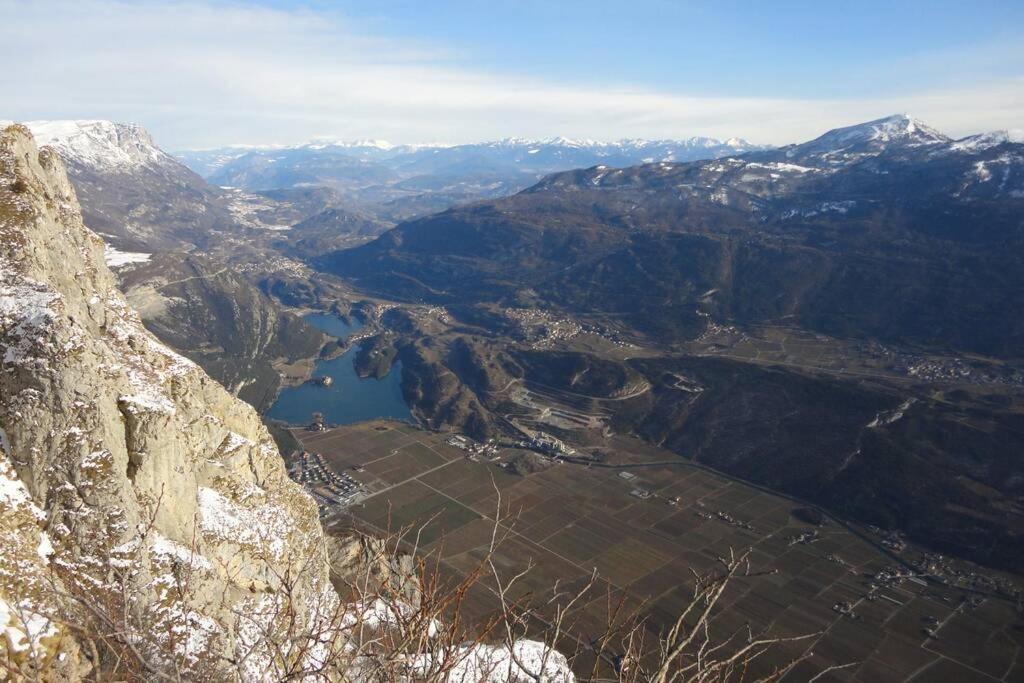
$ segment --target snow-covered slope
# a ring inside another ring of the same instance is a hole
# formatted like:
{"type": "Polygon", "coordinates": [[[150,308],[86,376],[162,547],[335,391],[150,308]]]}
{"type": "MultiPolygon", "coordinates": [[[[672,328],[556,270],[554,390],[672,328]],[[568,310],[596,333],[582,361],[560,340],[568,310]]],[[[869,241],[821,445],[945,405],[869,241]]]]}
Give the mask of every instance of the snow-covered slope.
{"type": "Polygon", "coordinates": [[[949,145],[949,151],[958,152],[978,152],[1006,143],[1019,143],[1024,142],[1024,131],[999,130],[966,137],[955,141],[949,145]]]}
{"type": "Polygon", "coordinates": [[[780,148],[787,158],[799,163],[811,165],[842,166],[858,160],[892,150],[903,150],[912,151],[948,145],[953,140],[907,114],[898,114],[867,122],[831,130],[810,141],[780,148]]]}
{"type": "Polygon", "coordinates": [[[66,163],[81,164],[94,169],[128,171],[148,164],[175,163],[174,159],[157,147],[148,132],[136,123],[119,123],[103,120],[57,120],[53,121],[30,121],[25,123],[40,146],[47,145],[56,149],[66,163]]]}
{"type": "Polygon", "coordinates": [[[100,120],[52,120],[25,123],[39,145],[53,148],[64,162],[79,199],[86,225],[106,238],[112,246],[123,251],[147,253],[197,244],[216,236],[217,230],[231,230],[234,222],[225,201],[216,189],[156,145],[149,133],[141,125],[100,120]]]}

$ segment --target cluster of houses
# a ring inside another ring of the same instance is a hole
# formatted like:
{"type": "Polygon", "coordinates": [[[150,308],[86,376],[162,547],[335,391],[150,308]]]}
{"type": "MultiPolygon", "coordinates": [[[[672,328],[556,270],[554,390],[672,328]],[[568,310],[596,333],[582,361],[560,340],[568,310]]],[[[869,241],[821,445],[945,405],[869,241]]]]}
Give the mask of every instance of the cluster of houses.
{"type": "Polygon", "coordinates": [[[871,532],[880,536],[880,543],[890,551],[898,553],[906,549],[907,543],[904,534],[898,530],[884,530],[872,525],[868,527],[871,532]]]}
{"type": "Polygon", "coordinates": [[[721,510],[712,513],[701,510],[697,510],[696,515],[704,519],[717,519],[727,524],[753,532],[755,529],[751,523],[736,518],[729,513],[721,510]]]}
{"type": "Polygon", "coordinates": [[[799,544],[805,545],[809,545],[821,540],[820,532],[816,529],[804,532],[789,537],[788,541],[788,545],[791,546],[799,544]]]}
{"type": "MultiPolygon", "coordinates": [[[[637,475],[627,471],[622,471],[617,475],[622,479],[633,484],[635,488],[630,491],[630,495],[645,501],[650,498],[659,496],[650,490],[638,485],[637,475]]],[[[678,506],[682,501],[682,496],[676,495],[665,499],[668,505],[673,506],[678,506]]]]}
{"type": "Polygon", "coordinates": [[[329,467],[320,454],[302,450],[294,459],[289,470],[291,478],[301,484],[312,495],[319,505],[321,515],[325,515],[334,507],[351,503],[362,490],[362,485],[346,473],[338,474],[329,467]]]}
{"type": "Polygon", "coordinates": [[[475,461],[482,457],[491,461],[499,455],[499,445],[495,439],[491,439],[483,443],[477,442],[463,435],[455,435],[446,440],[447,444],[460,449],[466,452],[468,458],[475,461]]]}
{"type": "Polygon", "coordinates": [[[949,558],[937,553],[926,553],[912,562],[914,569],[921,575],[926,575],[944,584],[954,585],[971,590],[996,593],[1015,600],[1022,605],[1021,611],[1024,612],[1024,590],[1013,581],[1006,577],[998,574],[987,574],[970,565],[964,566],[959,565],[949,558]]]}
{"type": "Polygon", "coordinates": [[[583,331],[583,327],[578,323],[568,318],[556,316],[546,311],[537,309],[505,308],[504,313],[505,317],[517,325],[519,338],[532,343],[533,348],[543,348],[548,347],[559,341],[566,341],[578,335],[583,331]]]}
{"type": "Polygon", "coordinates": [[[1000,385],[1017,387],[1024,386],[1024,373],[1017,371],[1006,373],[990,368],[979,369],[958,358],[949,359],[917,358],[910,357],[896,364],[896,370],[913,377],[928,381],[953,382],[962,382],[975,384],[1000,385]]]}
{"type": "Polygon", "coordinates": [[[576,450],[569,447],[565,443],[553,436],[537,431],[527,443],[529,447],[541,453],[552,457],[571,456],[576,455],[576,450]]]}

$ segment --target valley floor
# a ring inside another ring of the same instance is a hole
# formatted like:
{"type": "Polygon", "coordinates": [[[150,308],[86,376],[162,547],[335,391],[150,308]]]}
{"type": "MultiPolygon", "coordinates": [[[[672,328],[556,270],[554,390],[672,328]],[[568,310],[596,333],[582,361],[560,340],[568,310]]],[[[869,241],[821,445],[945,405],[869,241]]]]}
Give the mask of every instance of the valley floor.
{"type": "MultiPolygon", "coordinates": [[[[511,465],[525,456],[510,442],[483,456],[469,453],[445,435],[394,422],[375,421],[320,432],[292,430],[304,450],[318,454],[334,474],[357,486],[358,494],[343,505],[326,507],[325,527],[355,525],[381,533],[407,527],[417,528],[420,553],[438,561],[442,576],[454,582],[470,574],[486,554],[494,524],[509,535],[494,557],[496,566],[509,576],[528,569],[515,595],[532,601],[540,632],[553,615],[552,587],[582,586],[594,570],[600,581],[570,613],[569,635],[561,650],[577,653],[574,666],[579,672],[590,671],[589,646],[602,632],[610,606],[622,596],[625,606],[645,614],[645,641],[653,644],[686,603],[694,586],[691,571],[712,570],[721,556],[751,548],[751,571],[771,573],[739,581],[730,591],[712,625],[720,637],[746,627],[774,635],[821,634],[811,639],[782,645],[757,662],[757,673],[765,673],[797,657],[809,654],[784,680],[808,680],[830,666],[849,665],[829,674],[829,680],[870,681],[1013,681],[1024,675],[1023,632],[1015,578],[930,553],[893,535],[845,523],[804,502],[770,492],[682,460],[676,454],[624,436],[612,439],[600,463],[584,464],[544,458],[522,475],[511,465]]],[[[481,580],[469,593],[462,609],[469,624],[480,623],[499,606],[491,585],[481,580]]]]}

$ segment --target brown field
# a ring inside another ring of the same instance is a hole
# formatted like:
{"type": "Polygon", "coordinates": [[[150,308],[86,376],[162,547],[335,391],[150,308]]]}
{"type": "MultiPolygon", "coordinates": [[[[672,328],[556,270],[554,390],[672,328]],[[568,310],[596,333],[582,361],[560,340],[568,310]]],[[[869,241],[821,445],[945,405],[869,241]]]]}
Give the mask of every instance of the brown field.
{"type": "MultiPolygon", "coordinates": [[[[463,452],[444,443],[446,436],[399,423],[373,422],[316,433],[293,431],[305,448],[321,453],[333,468],[347,472],[365,486],[368,495],[327,522],[357,523],[382,531],[420,525],[419,548],[440,558],[443,571],[454,580],[473,572],[486,553],[500,497],[502,528],[511,532],[493,560],[506,577],[533,565],[513,594],[533,596],[536,605],[551,595],[554,586],[583,586],[595,570],[600,582],[571,613],[571,637],[583,650],[607,620],[609,601],[621,597],[647,614],[647,637],[656,638],[688,601],[693,571],[713,570],[720,556],[750,548],[751,570],[776,574],[737,580],[724,596],[714,624],[720,634],[747,626],[783,637],[821,631],[820,638],[784,646],[757,663],[761,674],[807,651],[814,654],[787,675],[785,681],[805,681],[829,665],[854,663],[817,680],[868,681],[1024,681],[1024,621],[1015,601],[995,592],[956,587],[933,580],[872,588],[874,574],[883,568],[900,566],[922,554],[912,546],[894,556],[867,531],[829,517],[812,544],[791,543],[792,537],[815,528],[790,514],[803,504],[689,464],[673,454],[630,439],[620,438],[606,468],[562,463],[528,476],[511,475],[496,463],[468,461],[463,452]],[[856,617],[838,613],[833,607],[842,601],[852,604],[856,617]],[[718,518],[719,511],[753,527],[752,531],[718,518]],[[638,487],[655,493],[646,500],[630,495],[638,487]],[[935,639],[924,633],[932,619],[939,621],[935,639]],[[618,473],[630,471],[637,477],[627,482],[618,473]],[[975,595],[980,605],[966,602],[975,595]]],[[[470,623],[497,609],[496,597],[483,585],[472,591],[462,609],[470,623]]]]}

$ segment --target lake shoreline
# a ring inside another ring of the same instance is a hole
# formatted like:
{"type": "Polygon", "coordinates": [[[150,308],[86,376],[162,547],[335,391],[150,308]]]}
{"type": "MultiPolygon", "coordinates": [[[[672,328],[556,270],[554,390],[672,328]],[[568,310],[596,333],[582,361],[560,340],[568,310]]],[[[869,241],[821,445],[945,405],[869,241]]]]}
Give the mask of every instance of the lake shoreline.
{"type": "Polygon", "coordinates": [[[317,359],[309,374],[300,382],[283,386],[272,404],[263,416],[266,421],[294,428],[311,424],[314,413],[321,413],[324,424],[345,425],[375,419],[394,419],[415,424],[413,413],[402,392],[402,365],[397,362],[379,377],[361,375],[354,362],[360,353],[361,343],[345,343],[363,327],[362,322],[351,324],[332,314],[310,313],[303,317],[311,324],[339,340],[339,352],[317,359]],[[314,380],[323,377],[331,377],[329,386],[314,380]]]}

